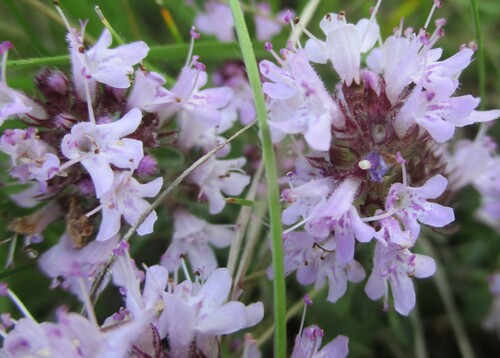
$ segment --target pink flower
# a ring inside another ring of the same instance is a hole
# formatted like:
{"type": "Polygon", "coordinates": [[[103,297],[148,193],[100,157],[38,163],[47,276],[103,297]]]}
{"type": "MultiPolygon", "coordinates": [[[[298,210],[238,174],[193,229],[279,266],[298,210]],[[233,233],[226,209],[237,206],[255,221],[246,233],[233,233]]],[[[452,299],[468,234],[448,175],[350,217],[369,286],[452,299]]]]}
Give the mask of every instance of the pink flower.
{"type": "Polygon", "coordinates": [[[286,10],[279,13],[277,16],[273,17],[271,11],[271,7],[269,3],[257,3],[257,9],[258,11],[255,17],[255,26],[256,36],[257,40],[261,41],[265,41],[269,40],[274,36],[280,33],[284,22],[281,20],[286,10]]]}
{"type": "MultiPolygon", "coordinates": [[[[153,197],[157,195],[163,184],[163,178],[158,178],[146,184],[141,184],[131,176],[130,172],[126,171],[124,172],[116,172],[114,175],[114,181],[110,189],[102,195],[100,199],[102,206],[102,222],[96,240],[101,241],[107,240],[117,234],[121,225],[121,217],[123,216],[126,222],[132,225],[137,221],[139,217],[150,205],[143,197],[153,197]]],[[[152,212],[137,229],[138,235],[145,235],[153,232],[153,226],[157,218],[156,212],[152,212]]]]}
{"type": "Polygon", "coordinates": [[[97,241],[93,241],[89,243],[81,249],[76,248],[69,234],[66,233],[61,236],[58,243],[42,254],[38,261],[41,270],[48,276],[53,279],[53,286],[59,286],[76,294],[80,299],[84,299],[79,280],[79,277],[75,275],[75,270],[82,274],[88,290],[90,288],[94,274],[107,259],[116,245],[118,240],[118,236],[111,238],[105,242],[97,241]]]}
{"type": "Polygon", "coordinates": [[[188,67],[184,67],[177,81],[171,90],[172,97],[169,97],[169,101],[165,101],[164,105],[157,107],[161,119],[168,119],[179,113],[197,122],[206,128],[213,128],[221,123],[222,117],[220,110],[228,104],[232,97],[232,91],[229,87],[212,88],[201,90],[207,83],[207,75],[205,71],[188,67]]]}
{"type": "Polygon", "coordinates": [[[210,214],[216,214],[221,212],[225,206],[226,202],[222,193],[232,196],[238,196],[250,182],[250,177],[242,172],[241,168],[246,162],[245,158],[241,158],[226,160],[218,160],[211,156],[207,161],[191,173],[188,179],[191,183],[199,185],[201,190],[200,195],[204,195],[208,198],[209,204],[209,210],[210,214]]]}
{"type": "Polygon", "coordinates": [[[447,179],[440,175],[436,175],[428,180],[422,187],[417,188],[407,187],[400,183],[393,184],[386,199],[386,209],[389,211],[396,211],[396,216],[402,220],[406,228],[414,239],[418,237],[420,230],[420,225],[418,222],[435,227],[442,227],[454,221],[454,216],[453,209],[425,200],[428,199],[436,199],[445,191],[447,184],[447,179]]]}
{"type": "Polygon", "coordinates": [[[382,229],[376,235],[378,241],[375,250],[373,261],[374,267],[365,287],[365,291],[370,299],[377,300],[384,295],[384,309],[388,310],[388,284],[390,285],[396,311],[403,315],[408,315],[415,305],[416,300],[412,277],[425,278],[433,275],[436,269],[435,261],[431,258],[424,255],[413,254],[409,251],[415,242],[415,238],[411,237],[409,231],[402,231],[399,222],[391,217],[381,220],[382,229]]]}
{"type": "Polygon", "coordinates": [[[303,50],[286,51],[286,57],[281,69],[269,61],[265,60],[260,63],[260,73],[271,81],[263,83],[263,90],[270,99],[270,125],[273,130],[273,141],[279,141],[287,134],[303,133],[308,144],[315,150],[326,151],[330,148],[332,136],[331,137],[332,126],[343,126],[344,118],[339,108],[327,91],[322,81],[310,64],[303,50]]]}
{"type": "Polygon", "coordinates": [[[23,183],[29,180],[36,180],[40,183],[39,193],[44,193],[47,188],[47,181],[56,175],[59,171],[60,162],[55,150],[39,138],[36,129],[32,127],[26,130],[16,129],[7,129],[0,139],[0,150],[10,155],[12,168],[10,172],[12,176],[17,178],[23,183]]]}
{"type": "Polygon", "coordinates": [[[185,281],[175,287],[172,293],[163,293],[165,308],[160,317],[157,326],[161,338],[168,336],[171,356],[180,357],[186,357],[192,343],[196,339],[198,348],[208,356],[212,350],[213,336],[229,334],[254,325],[261,321],[264,313],[261,301],[247,306],[240,302],[232,301],[226,302],[231,288],[231,278],[227,269],[223,268],[214,271],[203,285],[185,281]],[[179,322],[184,323],[179,326],[179,322]]]}
{"type": "MultiPolygon", "coordinates": [[[[314,290],[321,289],[328,281],[328,293],[327,300],[334,303],[344,295],[347,290],[347,281],[356,282],[362,281],[366,275],[364,270],[360,263],[353,259],[348,262],[342,262],[337,260],[335,252],[337,248],[335,240],[331,239],[323,240],[313,237],[306,232],[293,232],[286,235],[284,240],[285,258],[285,271],[287,275],[296,270],[297,281],[303,285],[309,285],[314,283],[314,290]]],[[[272,278],[272,267],[267,271],[272,278]]]]}
{"type": "Polygon", "coordinates": [[[310,60],[314,62],[325,63],[328,59],[332,62],[334,68],[342,80],[349,86],[355,81],[358,85],[360,82],[360,70],[361,54],[370,50],[375,44],[379,35],[379,28],[376,22],[366,19],[362,19],[355,25],[346,22],[345,16],[341,14],[329,13],[323,19],[320,23],[320,27],[326,36],[326,41],[324,42],[314,39],[310,39],[306,44],[305,50],[310,60]]]}
{"type": "Polygon", "coordinates": [[[323,330],[316,326],[310,326],[305,328],[302,334],[296,337],[294,347],[291,358],[325,358],[329,357],[334,358],[343,358],[347,357],[349,352],[348,345],[349,340],[347,336],[340,335],[320,349],[322,341],[323,330]]]}
{"type": "Polygon", "coordinates": [[[198,14],[195,20],[195,26],[199,31],[208,35],[215,35],[220,42],[231,42],[235,40],[234,31],[234,23],[230,8],[228,5],[214,0],[204,2],[204,6],[205,12],[198,14]]]}
{"type": "Polygon", "coordinates": [[[104,193],[110,189],[114,179],[113,171],[111,165],[121,168],[133,170],[136,169],[144,155],[142,142],[134,139],[122,138],[135,131],[141,122],[142,114],[139,109],[134,108],[117,121],[109,123],[96,125],[88,122],[82,122],[73,126],[70,134],[65,135],[61,144],[61,151],[69,159],[80,162],[90,174],[96,190],[96,197],[100,198],[104,193]]]}
{"type": "Polygon", "coordinates": [[[181,266],[180,258],[186,255],[191,265],[193,271],[198,271],[202,278],[211,274],[218,266],[217,260],[214,252],[212,246],[219,248],[227,247],[230,243],[234,235],[234,231],[226,225],[213,225],[190,214],[183,210],[180,210],[175,213],[174,231],[172,242],[165,253],[162,257],[161,264],[167,268],[170,272],[177,271],[181,266]]]}
{"type": "Polygon", "coordinates": [[[78,96],[82,99],[86,99],[85,90],[85,81],[88,81],[89,88],[92,101],[95,97],[95,88],[97,82],[102,83],[115,88],[126,88],[130,87],[130,76],[134,73],[133,66],[138,63],[146,57],[149,51],[149,47],[142,41],[120,46],[113,49],[108,49],[112,42],[112,37],[110,32],[105,28],[100,37],[93,47],[82,51],[83,45],[83,38],[86,24],[82,24],[81,34],[78,34],[76,29],[72,29],[68,35],[68,39],[72,63],[73,79],[78,96]]]}

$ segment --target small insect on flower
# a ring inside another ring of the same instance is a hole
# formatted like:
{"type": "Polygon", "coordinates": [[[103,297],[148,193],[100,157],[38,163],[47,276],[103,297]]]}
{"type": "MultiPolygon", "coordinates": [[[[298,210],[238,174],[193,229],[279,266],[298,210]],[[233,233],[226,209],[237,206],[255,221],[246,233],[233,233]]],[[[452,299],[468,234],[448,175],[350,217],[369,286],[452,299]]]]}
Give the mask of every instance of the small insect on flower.
{"type": "Polygon", "coordinates": [[[68,214],[66,218],[66,229],[70,236],[74,245],[74,248],[78,250],[81,249],[87,245],[90,237],[93,233],[94,229],[92,224],[88,217],[84,214],[83,209],[78,200],[75,196],[70,197],[69,208],[68,214]]]}

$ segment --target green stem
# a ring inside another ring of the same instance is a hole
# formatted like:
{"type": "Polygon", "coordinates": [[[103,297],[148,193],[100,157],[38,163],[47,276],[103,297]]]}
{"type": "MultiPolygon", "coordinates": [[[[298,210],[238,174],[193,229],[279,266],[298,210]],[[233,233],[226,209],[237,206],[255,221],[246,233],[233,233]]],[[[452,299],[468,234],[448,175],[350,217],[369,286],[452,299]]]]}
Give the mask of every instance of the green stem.
{"type": "Polygon", "coordinates": [[[477,48],[476,54],[477,60],[478,71],[479,91],[479,95],[481,99],[480,105],[479,109],[485,109],[486,105],[486,79],[485,64],[484,47],[481,27],[479,13],[478,4],[477,0],[470,0],[470,3],[475,29],[477,48]]]}
{"type": "MultiPolygon", "coordinates": [[[[215,60],[220,61],[237,57],[238,46],[234,43],[221,43],[214,41],[201,42],[196,44],[196,49],[195,53],[201,57],[205,61],[215,60]]],[[[186,59],[185,58],[189,48],[189,44],[172,44],[168,45],[163,45],[151,46],[148,55],[148,61],[164,60],[167,58],[170,63],[186,59]]],[[[69,55],[58,55],[60,56],[45,57],[26,59],[10,60],[6,63],[8,67],[24,68],[25,67],[34,67],[42,65],[50,66],[63,65],[69,64],[70,60],[69,55]]],[[[263,57],[266,55],[263,42],[255,42],[256,52],[259,57],[263,57]]]]}
{"type": "Polygon", "coordinates": [[[243,206],[255,207],[259,207],[265,206],[265,202],[262,202],[235,197],[226,197],[224,200],[227,202],[225,203],[243,206]]]}
{"type": "Polygon", "coordinates": [[[281,215],[281,210],[275,154],[267,121],[267,112],[262,90],[262,86],[256,60],[251,41],[240,4],[238,0],[230,0],[229,2],[232,12],[242,54],[249,80],[253,93],[260,130],[267,182],[269,210],[271,227],[273,276],[275,334],[274,339],[274,356],[281,358],[286,357],[287,346],[286,341],[286,287],[285,283],[281,215]]]}

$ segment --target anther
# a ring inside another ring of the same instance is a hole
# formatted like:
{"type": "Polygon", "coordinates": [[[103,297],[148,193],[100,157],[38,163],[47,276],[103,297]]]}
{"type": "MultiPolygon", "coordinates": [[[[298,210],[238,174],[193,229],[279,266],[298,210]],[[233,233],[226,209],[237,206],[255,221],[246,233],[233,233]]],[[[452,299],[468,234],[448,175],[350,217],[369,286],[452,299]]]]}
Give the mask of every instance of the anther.
{"type": "Polygon", "coordinates": [[[289,23],[294,19],[294,13],[292,11],[288,10],[285,14],[283,18],[284,22],[289,23]]]}
{"type": "Polygon", "coordinates": [[[294,19],[293,23],[296,25],[300,22],[300,19],[297,15],[294,19]]]}
{"type": "Polygon", "coordinates": [[[358,164],[358,167],[363,170],[369,170],[371,167],[372,166],[370,161],[366,159],[365,160],[361,160],[358,164]]]}
{"type": "Polygon", "coordinates": [[[193,25],[190,30],[190,34],[191,38],[196,39],[200,39],[201,34],[196,32],[196,29],[193,25]]]}

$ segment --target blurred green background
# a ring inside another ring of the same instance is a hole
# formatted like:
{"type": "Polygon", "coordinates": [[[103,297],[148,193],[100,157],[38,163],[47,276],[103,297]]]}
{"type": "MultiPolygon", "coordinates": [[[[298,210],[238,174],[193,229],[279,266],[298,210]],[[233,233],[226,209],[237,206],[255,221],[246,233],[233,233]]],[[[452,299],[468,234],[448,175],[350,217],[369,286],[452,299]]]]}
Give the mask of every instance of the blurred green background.
{"type": "MultiPolygon", "coordinates": [[[[371,302],[363,292],[364,284],[350,285],[347,295],[334,305],[324,302],[324,292],[320,294],[308,312],[307,323],[320,325],[325,331],[324,343],[338,334],[349,335],[351,357],[415,357],[418,339],[425,341],[427,357],[456,357],[460,355],[449,314],[437,289],[435,279],[415,280],[418,309],[411,318],[402,317],[393,311],[384,314],[381,302],[371,302]]],[[[454,202],[457,219],[456,232],[450,236],[428,233],[429,240],[444,268],[443,272],[468,338],[477,357],[494,357],[500,352],[498,336],[483,330],[482,323],[492,299],[488,291],[486,276],[500,269],[500,235],[490,228],[476,222],[473,216],[480,200],[473,189],[465,189],[454,202]]],[[[98,5],[124,42],[143,40],[153,49],[147,62],[171,78],[175,78],[187,55],[189,30],[197,11],[180,0],[160,1],[170,12],[181,37],[174,36],[162,17],[158,3],[153,0],[60,0],[61,7],[74,25],[78,19],[89,19],[86,35],[90,43],[98,37],[103,27],[93,8],[98,5]]],[[[66,52],[65,29],[50,0],[0,0],[0,41],[10,40],[15,47],[9,54],[8,84],[34,95],[33,76],[44,64],[69,70],[66,52]],[[33,63],[15,62],[34,58],[33,63]]],[[[80,306],[70,295],[46,289],[50,282],[40,274],[31,260],[22,252],[16,253],[16,267],[25,269],[19,271],[3,270],[8,244],[0,246],[2,257],[0,279],[8,281],[37,318],[53,318],[53,308],[64,303],[78,311],[80,306]]],[[[479,0],[479,9],[484,40],[486,72],[486,109],[500,108],[500,0],[479,0]]],[[[469,0],[448,0],[433,18],[447,18],[446,35],[436,46],[444,49],[444,59],[455,53],[460,45],[474,40],[475,35],[469,0]]],[[[384,37],[388,36],[404,17],[406,26],[423,27],[433,1],[405,0],[385,0],[377,16],[384,37]]],[[[320,2],[308,29],[319,36],[318,22],[326,12],[346,11],[348,21],[355,22],[360,18],[368,16],[372,1],[360,0],[345,1],[325,0],[320,2]]],[[[237,44],[219,44],[215,38],[204,36],[196,44],[195,53],[200,54],[209,71],[216,69],[228,58],[241,59],[237,44]]],[[[133,245],[138,257],[149,265],[157,262],[159,253],[166,248],[171,231],[171,223],[167,213],[154,234],[133,245]]],[[[460,93],[479,95],[477,60],[462,73],[460,93]]],[[[22,213],[0,195],[0,238],[7,238],[6,219],[22,213]]],[[[98,303],[98,314],[101,319],[121,306],[119,299],[110,292],[98,303]]],[[[289,306],[300,300],[305,291],[291,275],[287,281],[289,306]]],[[[272,5],[275,10],[290,8],[299,14],[309,0],[285,1],[273,0],[272,5]]],[[[38,249],[42,252],[56,242],[64,227],[55,225],[45,234],[46,240],[38,249]]],[[[268,280],[262,278],[252,299],[271,299],[271,289],[268,280]]],[[[300,318],[297,314],[289,323],[290,344],[298,329],[300,318]]],[[[286,28],[283,33],[272,40],[275,48],[283,47],[290,31],[286,28]]],[[[363,248],[357,254],[364,263],[370,262],[371,248],[363,248]]],[[[478,130],[476,126],[460,131],[458,136],[471,137],[478,130]]],[[[4,299],[0,299],[0,312],[12,311],[12,306],[4,299]]],[[[217,221],[231,220],[235,215],[229,208],[217,221]]],[[[257,56],[266,57],[261,43],[256,43],[257,56]]],[[[267,328],[265,323],[257,326],[254,337],[267,328]]],[[[271,343],[270,339],[263,348],[264,356],[268,356],[271,343]]],[[[257,142],[257,136],[253,133],[244,138],[257,142]]],[[[251,34],[253,25],[251,14],[247,13],[251,34]]],[[[491,131],[499,140],[499,126],[491,131]]],[[[197,4],[200,8],[204,2],[198,0],[197,4]]],[[[234,144],[237,150],[243,144],[234,144]]]]}

